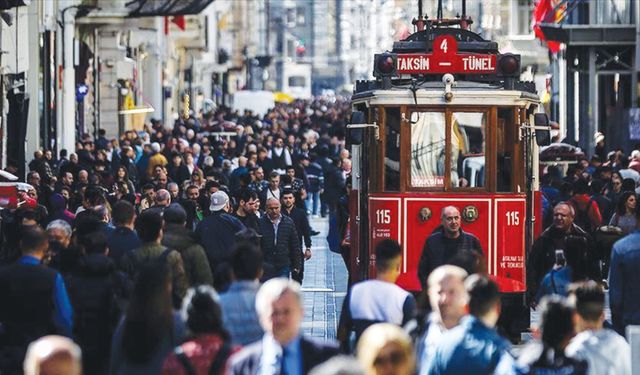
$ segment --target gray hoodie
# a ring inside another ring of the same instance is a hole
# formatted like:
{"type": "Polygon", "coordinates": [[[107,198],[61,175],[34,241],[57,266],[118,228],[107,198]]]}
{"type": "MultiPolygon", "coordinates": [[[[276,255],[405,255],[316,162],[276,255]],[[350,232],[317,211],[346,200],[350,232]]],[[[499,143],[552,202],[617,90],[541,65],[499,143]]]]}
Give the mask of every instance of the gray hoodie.
{"type": "Polygon", "coordinates": [[[601,329],[599,330],[587,330],[580,333],[573,338],[565,350],[566,355],[573,358],[585,360],[588,362],[588,375],[631,375],[631,352],[629,344],[619,335],[615,331],[607,329],[601,329]]]}

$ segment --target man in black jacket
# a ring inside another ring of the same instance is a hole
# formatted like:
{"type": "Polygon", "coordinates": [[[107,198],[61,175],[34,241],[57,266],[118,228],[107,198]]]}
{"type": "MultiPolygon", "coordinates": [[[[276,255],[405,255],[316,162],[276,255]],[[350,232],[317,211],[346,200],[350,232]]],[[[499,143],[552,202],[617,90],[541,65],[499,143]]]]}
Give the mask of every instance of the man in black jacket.
{"type": "Polygon", "coordinates": [[[259,220],[259,227],[261,236],[261,248],[265,258],[265,262],[271,264],[274,268],[274,274],[266,276],[279,277],[289,277],[291,273],[297,273],[301,270],[302,255],[298,236],[295,225],[292,219],[287,216],[282,215],[280,201],[271,197],[266,203],[266,214],[259,220]]]}
{"type": "Polygon", "coordinates": [[[22,363],[29,343],[43,336],[57,334],[68,336],[72,336],[73,315],[64,281],[59,273],[41,264],[43,258],[48,248],[48,239],[46,233],[36,225],[22,228],[20,241],[22,257],[12,264],[0,269],[0,300],[2,304],[0,311],[0,323],[3,328],[0,338],[0,372],[9,374],[20,373],[22,363]]]}
{"type": "Polygon", "coordinates": [[[227,260],[235,247],[235,234],[246,228],[238,219],[227,213],[229,205],[229,196],[221,190],[211,194],[211,203],[209,207],[211,214],[202,220],[197,226],[195,232],[195,236],[205,250],[213,273],[215,278],[216,269],[219,265],[227,260]]]}
{"type": "Polygon", "coordinates": [[[572,266],[573,280],[588,278],[599,281],[600,273],[597,253],[594,247],[594,239],[581,228],[574,223],[575,213],[573,206],[565,202],[560,202],[553,209],[553,224],[542,233],[534,242],[527,259],[526,270],[528,293],[530,304],[535,301],[534,297],[544,276],[550,271],[556,262],[556,250],[563,250],[565,259],[568,259],[566,252],[572,252],[570,258],[577,260],[572,266]]]}
{"type": "Polygon", "coordinates": [[[109,249],[109,257],[113,259],[118,264],[122,257],[133,252],[133,250],[141,246],[142,242],[134,230],[134,225],[136,218],[136,214],[135,207],[130,203],[124,200],[116,202],[112,209],[112,220],[115,228],[111,235],[107,240],[107,245],[109,249]]]}
{"type": "Polygon", "coordinates": [[[301,252],[302,254],[302,243],[304,239],[304,261],[302,261],[300,271],[292,274],[292,278],[302,284],[304,269],[304,262],[312,257],[311,246],[312,246],[311,239],[311,230],[305,210],[295,206],[296,199],[293,192],[291,190],[285,189],[282,195],[282,204],[284,207],[283,214],[291,218],[295,225],[301,252]]]}
{"type": "Polygon", "coordinates": [[[460,266],[470,274],[475,273],[481,265],[483,260],[483,251],[479,239],[472,234],[462,231],[461,226],[461,216],[459,210],[453,206],[447,206],[442,209],[441,214],[441,228],[433,232],[426,240],[423,249],[418,268],[418,276],[424,290],[427,279],[430,273],[436,268],[445,264],[452,264],[460,266]]]}
{"type": "Polygon", "coordinates": [[[83,371],[88,374],[106,374],[110,358],[111,340],[124,306],[124,301],[127,297],[128,281],[125,275],[117,270],[113,261],[107,255],[108,251],[105,233],[101,231],[86,233],[77,233],[78,241],[83,250],[85,255],[79,259],[77,268],[65,278],[68,289],[70,300],[74,309],[74,337],[82,350],[83,371]]]}

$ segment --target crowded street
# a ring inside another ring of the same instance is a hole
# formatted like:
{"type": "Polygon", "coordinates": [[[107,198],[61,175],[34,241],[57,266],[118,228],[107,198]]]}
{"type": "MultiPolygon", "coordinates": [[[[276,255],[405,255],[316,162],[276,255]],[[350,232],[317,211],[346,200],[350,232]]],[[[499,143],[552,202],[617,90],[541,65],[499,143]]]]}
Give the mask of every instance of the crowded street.
{"type": "Polygon", "coordinates": [[[0,375],[541,375],[640,375],[640,43],[640,5],[630,0],[0,0],[0,215],[0,375]]]}

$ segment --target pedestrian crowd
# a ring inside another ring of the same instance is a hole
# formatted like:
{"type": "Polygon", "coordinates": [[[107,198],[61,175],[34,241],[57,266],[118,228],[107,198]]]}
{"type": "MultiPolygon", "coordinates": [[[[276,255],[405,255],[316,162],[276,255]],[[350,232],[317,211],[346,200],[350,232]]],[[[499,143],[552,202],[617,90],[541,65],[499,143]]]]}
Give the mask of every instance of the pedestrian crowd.
{"type": "MultiPolygon", "coordinates": [[[[339,215],[339,206],[343,206],[351,164],[343,141],[349,102],[335,97],[279,104],[260,117],[247,110],[240,114],[222,106],[214,112],[176,121],[171,130],[155,119],[141,131],[128,131],[112,140],[100,129],[95,138],[83,134],[73,152],[44,150],[36,151],[25,180],[30,186],[26,197],[31,203],[0,210],[0,373],[43,373],[43,362],[52,361],[74,373],[81,367],[86,374],[175,373],[223,373],[230,356],[273,331],[270,344],[300,336],[291,326],[281,339],[278,327],[270,328],[271,310],[255,310],[261,284],[268,280],[294,280],[268,288],[261,304],[266,309],[285,295],[285,321],[299,302],[305,262],[313,256],[313,236],[319,234],[309,223],[311,217],[331,217],[331,250],[340,253],[346,226],[345,214],[339,215]],[[80,357],[82,364],[69,365],[80,357]]],[[[303,366],[305,372],[334,353],[333,348],[304,339],[299,342],[306,354],[308,345],[325,351],[303,366]]],[[[292,374],[300,373],[292,361],[292,374]]],[[[17,172],[9,162],[8,172],[17,172]]]]}
{"type": "MultiPolygon", "coordinates": [[[[321,342],[302,334],[304,263],[313,256],[311,216],[329,216],[328,248],[349,260],[348,211],[346,207],[351,163],[343,139],[350,104],[342,99],[321,98],[278,105],[262,117],[221,108],[212,113],[177,121],[171,130],[154,120],[144,131],[130,131],[111,141],[100,131],[97,137],[83,136],[74,153],[38,151],[30,163],[26,182],[34,187],[27,193],[33,204],[0,211],[0,373],[123,374],[377,374],[631,374],[631,348],[622,336],[627,325],[640,324],[640,299],[633,287],[640,249],[635,190],[640,178],[631,160],[615,153],[602,162],[597,157],[572,165],[563,177],[559,169],[549,168],[542,180],[546,227],[534,244],[527,263],[528,300],[541,316],[532,341],[518,351],[497,330],[502,308],[498,285],[482,271],[482,250],[478,238],[462,230],[460,212],[452,205],[441,210],[442,227],[426,240],[418,273],[424,292],[416,296],[395,285],[402,265],[402,246],[391,239],[376,244],[376,278],[352,285],[344,300],[336,340],[321,342]],[[612,322],[605,321],[605,287],[609,288],[612,322]]],[[[640,167],[640,151],[633,151],[640,167]]]]}

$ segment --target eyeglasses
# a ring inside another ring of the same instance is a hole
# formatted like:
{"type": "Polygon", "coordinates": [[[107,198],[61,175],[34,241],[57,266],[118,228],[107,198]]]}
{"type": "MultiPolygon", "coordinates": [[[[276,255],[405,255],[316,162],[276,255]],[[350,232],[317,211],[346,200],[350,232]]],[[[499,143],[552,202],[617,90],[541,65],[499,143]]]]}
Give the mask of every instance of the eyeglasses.
{"type": "Polygon", "coordinates": [[[406,356],[404,352],[400,351],[395,351],[385,356],[377,356],[372,364],[376,367],[381,367],[390,364],[393,366],[397,366],[401,364],[405,360],[406,356]]]}

